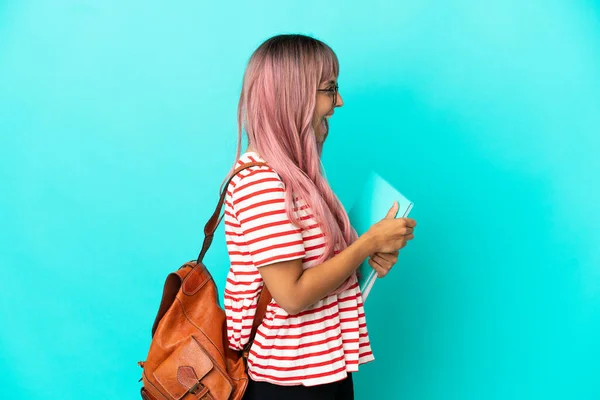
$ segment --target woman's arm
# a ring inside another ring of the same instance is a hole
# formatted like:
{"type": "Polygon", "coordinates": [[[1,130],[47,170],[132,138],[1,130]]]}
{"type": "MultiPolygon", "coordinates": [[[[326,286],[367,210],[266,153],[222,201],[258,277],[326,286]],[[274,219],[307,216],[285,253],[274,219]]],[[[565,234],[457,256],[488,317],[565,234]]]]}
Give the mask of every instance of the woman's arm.
{"type": "Polygon", "coordinates": [[[361,236],[352,244],[338,254],[321,264],[306,270],[302,269],[302,260],[298,259],[276,263],[258,268],[265,284],[278,305],[291,315],[297,314],[309,306],[315,303],[335,290],[346,280],[373,251],[373,244],[369,235],[365,234],[361,236]]]}
{"type": "MultiPolygon", "coordinates": [[[[396,201],[384,219],[375,224],[352,244],[335,256],[319,265],[303,271],[301,259],[270,264],[259,268],[263,280],[276,302],[287,312],[292,315],[296,314],[318,301],[339,287],[359,266],[370,255],[376,253],[394,253],[405,246],[408,241],[414,238],[413,232],[417,222],[409,218],[394,218],[397,212],[398,205],[396,201]]],[[[388,265],[387,269],[391,268],[392,263],[388,265]]]]}

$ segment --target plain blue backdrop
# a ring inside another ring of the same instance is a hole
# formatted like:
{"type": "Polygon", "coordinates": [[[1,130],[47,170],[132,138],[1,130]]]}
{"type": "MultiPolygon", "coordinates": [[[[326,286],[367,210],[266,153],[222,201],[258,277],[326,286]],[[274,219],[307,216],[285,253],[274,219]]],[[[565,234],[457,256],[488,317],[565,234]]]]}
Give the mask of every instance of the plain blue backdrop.
{"type": "MultiPolygon", "coordinates": [[[[107,0],[4,0],[0,4],[0,385],[4,399],[138,399],[140,369],[135,363],[145,358],[165,276],[198,253],[202,237],[201,230],[216,203],[219,186],[235,157],[237,103],[244,69],[253,50],[266,38],[279,33],[305,33],[323,40],[335,50],[342,65],[338,83],[346,105],[335,114],[323,157],[329,181],[347,209],[371,168],[377,171],[415,202],[416,238],[402,253],[392,275],[378,282],[367,303],[367,318],[376,360],[356,375],[357,399],[463,400],[600,399],[599,363],[600,357],[600,184],[600,5],[589,0],[319,1],[264,1],[242,2],[107,0]]],[[[207,260],[222,291],[228,264],[222,225],[207,260]]]]}

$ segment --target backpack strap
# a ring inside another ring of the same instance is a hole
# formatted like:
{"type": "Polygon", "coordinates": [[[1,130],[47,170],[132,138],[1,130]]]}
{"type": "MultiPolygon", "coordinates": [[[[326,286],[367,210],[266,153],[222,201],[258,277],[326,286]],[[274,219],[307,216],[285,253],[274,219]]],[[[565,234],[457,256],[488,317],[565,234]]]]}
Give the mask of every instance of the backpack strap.
{"type": "Polygon", "coordinates": [[[254,317],[251,331],[248,343],[247,343],[242,352],[242,355],[245,360],[247,360],[251,346],[252,346],[258,328],[262,322],[266,314],[266,309],[272,298],[271,294],[265,284],[263,282],[263,287],[259,296],[256,312],[254,317]]]}
{"type": "Polygon", "coordinates": [[[268,166],[268,164],[263,162],[250,162],[242,165],[236,169],[233,172],[223,187],[219,201],[213,214],[205,226],[204,231],[205,237],[202,248],[197,259],[197,264],[203,263],[202,261],[213,240],[214,234],[223,216],[220,216],[227,192],[227,189],[230,182],[239,172],[253,166],[268,166]]]}
{"type": "MultiPolygon", "coordinates": [[[[205,226],[204,231],[205,237],[202,248],[196,262],[198,264],[202,263],[204,257],[212,242],[216,229],[224,216],[220,216],[226,195],[228,186],[232,179],[240,172],[248,168],[255,166],[268,166],[268,164],[263,162],[251,162],[242,165],[235,169],[223,187],[219,201],[213,214],[205,226]]],[[[265,284],[260,293],[249,341],[243,351],[244,358],[247,358],[249,350],[252,344],[258,328],[262,322],[265,316],[267,307],[270,302],[272,297],[265,284]]]]}
{"type": "MultiPolygon", "coordinates": [[[[242,165],[235,170],[229,178],[223,188],[215,211],[204,228],[205,237],[202,248],[195,265],[191,262],[185,264],[176,272],[169,274],[165,283],[160,306],[152,328],[152,336],[153,336],[161,319],[173,303],[178,292],[187,273],[181,270],[186,267],[193,268],[201,264],[204,256],[211,245],[215,231],[221,220],[220,214],[223,206],[227,191],[228,186],[233,177],[243,170],[255,166],[268,166],[268,163],[258,162],[250,162],[242,165]]],[[[266,309],[272,298],[264,283],[263,288],[259,296],[257,307],[249,342],[245,349],[243,354],[247,354],[252,343],[258,327],[262,322],[266,313],[266,309]]]]}

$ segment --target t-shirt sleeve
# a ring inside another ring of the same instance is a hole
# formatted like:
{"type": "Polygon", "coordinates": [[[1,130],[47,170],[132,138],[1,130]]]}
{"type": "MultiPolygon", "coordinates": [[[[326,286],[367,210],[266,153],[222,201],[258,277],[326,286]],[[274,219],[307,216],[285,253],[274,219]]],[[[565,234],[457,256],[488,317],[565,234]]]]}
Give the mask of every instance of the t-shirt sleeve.
{"type": "Polygon", "coordinates": [[[285,208],[285,185],[277,173],[269,168],[262,167],[252,170],[238,181],[232,193],[232,202],[234,214],[240,225],[244,236],[239,239],[244,240],[254,265],[260,267],[279,262],[304,258],[306,254],[303,242],[302,231],[299,227],[294,225],[288,217],[285,208]]]}

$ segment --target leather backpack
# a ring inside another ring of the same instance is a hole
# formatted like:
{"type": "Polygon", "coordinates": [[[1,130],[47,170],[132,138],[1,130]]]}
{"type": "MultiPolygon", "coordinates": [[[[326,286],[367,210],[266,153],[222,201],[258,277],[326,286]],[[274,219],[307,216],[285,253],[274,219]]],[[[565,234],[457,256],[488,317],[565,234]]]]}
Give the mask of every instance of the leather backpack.
{"type": "Polygon", "coordinates": [[[146,361],[137,363],[143,368],[141,395],[144,400],[171,400],[175,399],[238,400],[242,398],[248,383],[246,364],[248,353],[257,329],[265,315],[267,305],[272,299],[265,285],[260,295],[249,342],[243,351],[236,351],[229,348],[226,329],[226,317],[224,311],[219,304],[217,288],[211,274],[203,263],[203,259],[212,242],[215,231],[223,216],[219,217],[230,181],[240,171],[253,166],[268,165],[259,161],[242,165],[235,170],[224,185],[217,207],[204,229],[205,236],[202,248],[197,259],[185,263],[176,271],[169,274],[166,280],[159,309],[152,328],[152,339],[146,361]]]}

